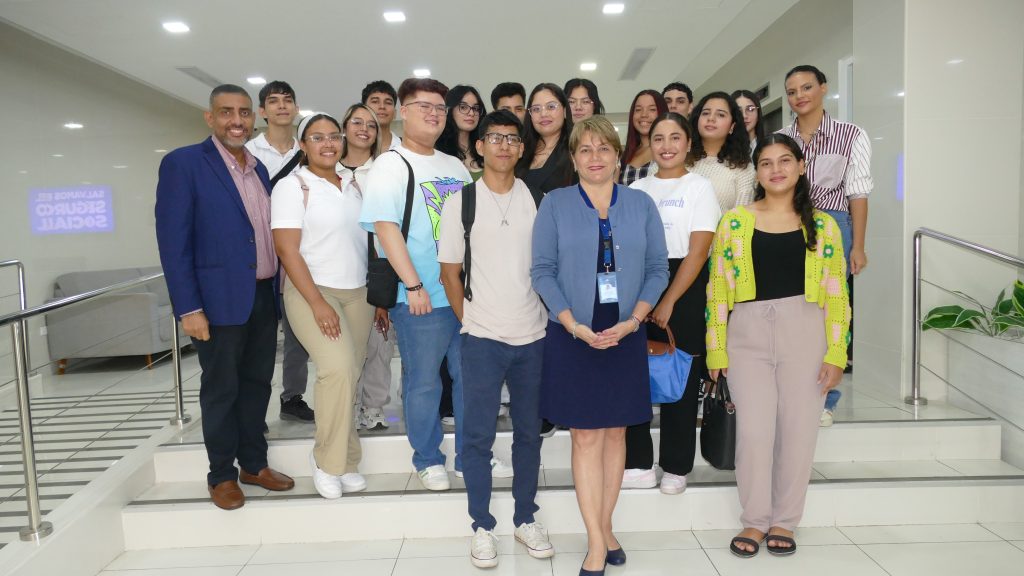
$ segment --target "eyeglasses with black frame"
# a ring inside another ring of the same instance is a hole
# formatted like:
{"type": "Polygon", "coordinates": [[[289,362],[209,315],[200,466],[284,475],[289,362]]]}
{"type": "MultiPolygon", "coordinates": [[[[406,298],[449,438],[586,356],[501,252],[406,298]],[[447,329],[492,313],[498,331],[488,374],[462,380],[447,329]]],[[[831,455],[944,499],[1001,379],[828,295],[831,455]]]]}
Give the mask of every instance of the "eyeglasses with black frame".
{"type": "Polygon", "coordinates": [[[483,108],[480,104],[475,105],[471,105],[465,102],[461,102],[455,107],[461,114],[468,115],[474,115],[479,116],[483,113],[483,108]]]}
{"type": "Polygon", "coordinates": [[[481,136],[481,139],[492,145],[499,145],[503,140],[511,147],[517,147],[521,145],[523,139],[517,134],[505,134],[493,132],[489,132],[481,136]]]}

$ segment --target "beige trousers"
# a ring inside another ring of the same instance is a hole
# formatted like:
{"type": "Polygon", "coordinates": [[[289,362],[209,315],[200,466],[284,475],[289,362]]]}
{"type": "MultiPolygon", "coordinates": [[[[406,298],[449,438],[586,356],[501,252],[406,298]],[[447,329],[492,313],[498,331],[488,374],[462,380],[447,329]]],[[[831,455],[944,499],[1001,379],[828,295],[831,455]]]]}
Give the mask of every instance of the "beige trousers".
{"type": "Polygon", "coordinates": [[[730,315],[727,332],[727,350],[729,358],[728,381],[736,408],[737,422],[736,476],[742,512],[742,526],[765,532],[772,526],[794,531],[803,514],[824,398],[817,380],[826,350],[824,311],[801,296],[773,300],[738,303],[730,315]]]}
{"type": "Polygon", "coordinates": [[[287,282],[284,291],[284,303],[292,329],[316,366],[317,380],[314,388],[315,430],[314,456],[318,467],[328,474],[339,475],[356,471],[361,458],[360,442],[355,427],[353,408],[357,382],[366,356],[366,346],[374,310],[366,301],[366,288],[338,289],[318,286],[320,293],[339,316],[341,335],[338,340],[331,340],[322,333],[307,302],[291,283],[287,282]]]}

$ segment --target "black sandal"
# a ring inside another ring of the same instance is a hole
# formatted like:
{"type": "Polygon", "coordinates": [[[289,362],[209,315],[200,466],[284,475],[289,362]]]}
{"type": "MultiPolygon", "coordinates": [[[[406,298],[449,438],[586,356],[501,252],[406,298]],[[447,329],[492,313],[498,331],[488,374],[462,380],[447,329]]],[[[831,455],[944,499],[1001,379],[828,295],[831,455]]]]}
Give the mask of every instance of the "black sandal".
{"type": "Polygon", "coordinates": [[[776,544],[768,543],[767,548],[769,553],[776,556],[787,556],[795,553],[797,546],[794,539],[786,536],[769,534],[766,538],[766,541],[770,542],[774,541],[776,544]],[[789,544],[789,546],[778,546],[779,542],[789,544]]]}
{"type": "Polygon", "coordinates": [[[742,558],[750,558],[757,555],[760,547],[758,542],[750,538],[737,536],[732,539],[729,547],[731,552],[736,556],[742,558]],[[753,547],[753,551],[746,550],[737,546],[737,543],[747,544],[753,547]]]}

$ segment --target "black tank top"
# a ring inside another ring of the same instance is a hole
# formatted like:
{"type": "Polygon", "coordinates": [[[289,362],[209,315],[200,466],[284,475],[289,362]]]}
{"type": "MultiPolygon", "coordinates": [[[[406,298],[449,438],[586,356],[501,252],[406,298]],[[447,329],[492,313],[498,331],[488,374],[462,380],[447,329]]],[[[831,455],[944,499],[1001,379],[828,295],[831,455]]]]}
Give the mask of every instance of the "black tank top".
{"type": "Polygon", "coordinates": [[[804,278],[806,246],[802,230],[780,233],[769,233],[754,229],[751,249],[756,292],[755,301],[760,301],[784,298],[805,294],[804,278]]]}

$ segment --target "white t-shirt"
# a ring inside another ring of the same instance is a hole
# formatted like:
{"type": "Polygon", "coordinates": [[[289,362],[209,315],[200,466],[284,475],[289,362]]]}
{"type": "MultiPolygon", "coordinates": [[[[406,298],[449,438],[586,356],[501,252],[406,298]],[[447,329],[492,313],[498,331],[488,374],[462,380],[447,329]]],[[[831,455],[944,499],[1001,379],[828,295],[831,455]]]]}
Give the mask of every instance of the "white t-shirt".
{"type": "MultiPolygon", "coordinates": [[[[461,161],[452,156],[436,151],[429,155],[420,155],[400,146],[393,151],[379,155],[368,173],[364,200],[359,222],[366,231],[373,231],[375,221],[391,222],[401,226],[405,208],[408,169],[399,154],[410,163],[415,177],[411,218],[406,246],[413,265],[430,298],[432,307],[437,308],[450,306],[440,281],[440,266],[437,260],[437,245],[441,213],[444,202],[471,180],[470,174],[461,161]]],[[[399,288],[398,303],[407,303],[406,292],[403,285],[399,288]]]]}
{"type": "Polygon", "coordinates": [[[271,197],[271,229],[301,229],[300,252],[311,274],[315,284],[331,288],[344,289],[358,288],[366,285],[367,259],[367,233],[358,225],[363,196],[352,184],[351,176],[342,179],[342,191],[326,180],[314,174],[305,166],[279,181],[271,197]],[[309,188],[307,205],[303,206],[303,195],[299,175],[309,188]]]}
{"type": "Polygon", "coordinates": [[[300,149],[297,141],[293,139],[293,145],[291,149],[283,154],[279,152],[266,140],[265,133],[260,133],[257,137],[246,143],[245,146],[252,154],[264,164],[268,171],[270,178],[274,178],[278,171],[297,154],[300,149]]]}
{"type": "Polygon", "coordinates": [[[656,176],[649,176],[634,182],[631,187],[644,191],[655,201],[665,229],[669,258],[680,259],[688,255],[689,247],[689,238],[691,233],[697,231],[716,232],[722,213],[711,182],[706,178],[698,174],[691,172],[679,178],[663,179],[656,176]]]}
{"type": "MultiPolygon", "coordinates": [[[[535,342],[545,335],[547,315],[539,297],[533,289],[530,278],[532,255],[532,230],[537,211],[533,197],[523,181],[516,179],[510,192],[502,195],[493,194],[482,179],[476,180],[476,213],[471,233],[472,254],[471,275],[472,301],[464,301],[462,333],[518,346],[535,342]],[[507,225],[502,225],[503,215],[507,225]]],[[[461,219],[463,194],[456,194],[445,203],[440,224],[440,239],[437,258],[439,262],[461,264],[464,260],[465,250],[464,231],[461,219]]]]}

